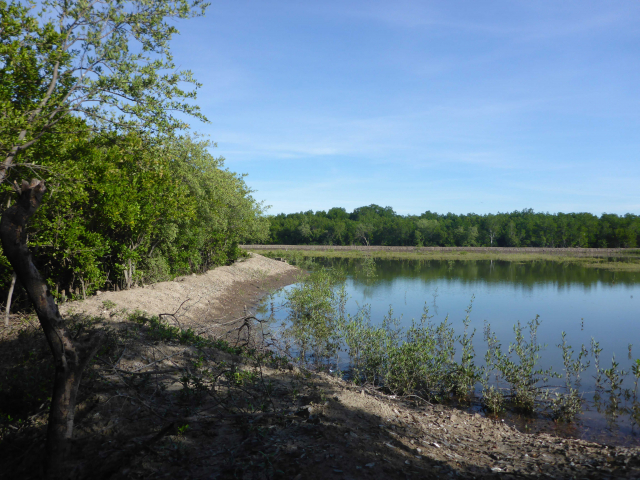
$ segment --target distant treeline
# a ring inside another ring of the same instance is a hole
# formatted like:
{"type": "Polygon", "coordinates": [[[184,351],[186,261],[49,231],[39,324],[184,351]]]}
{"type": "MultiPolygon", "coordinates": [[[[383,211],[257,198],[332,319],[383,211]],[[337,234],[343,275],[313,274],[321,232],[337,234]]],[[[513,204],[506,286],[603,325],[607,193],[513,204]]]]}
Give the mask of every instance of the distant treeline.
{"type": "Polygon", "coordinates": [[[614,214],[603,214],[599,217],[589,213],[560,213],[554,214],[535,212],[531,209],[506,213],[480,215],[474,214],[458,215],[451,213],[439,214],[428,211],[420,215],[397,215],[391,207],[372,205],[358,208],[349,214],[344,208],[333,208],[328,211],[312,211],[290,214],[281,214],[271,217],[269,244],[296,244],[414,246],[490,246],[513,247],[568,247],[631,248],[640,245],[640,217],[632,213],[621,216],[614,214]]]}

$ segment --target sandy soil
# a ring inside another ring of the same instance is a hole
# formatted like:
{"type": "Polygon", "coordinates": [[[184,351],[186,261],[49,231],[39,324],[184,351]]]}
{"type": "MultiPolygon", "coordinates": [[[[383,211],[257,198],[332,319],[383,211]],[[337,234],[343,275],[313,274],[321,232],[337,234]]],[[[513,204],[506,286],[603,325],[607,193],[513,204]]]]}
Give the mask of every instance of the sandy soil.
{"type": "Polygon", "coordinates": [[[178,321],[183,328],[191,327],[195,330],[210,327],[212,322],[228,320],[252,313],[261,297],[266,293],[295,282],[301,273],[299,269],[288,264],[251,253],[249,258],[237,262],[230,266],[218,267],[203,274],[179,277],[172,281],[159,283],[117,292],[100,292],[87,300],[65,303],[60,308],[62,314],[74,313],[98,317],[112,318],[112,310],[125,308],[130,312],[141,310],[152,315],[169,314],[178,321]]]}

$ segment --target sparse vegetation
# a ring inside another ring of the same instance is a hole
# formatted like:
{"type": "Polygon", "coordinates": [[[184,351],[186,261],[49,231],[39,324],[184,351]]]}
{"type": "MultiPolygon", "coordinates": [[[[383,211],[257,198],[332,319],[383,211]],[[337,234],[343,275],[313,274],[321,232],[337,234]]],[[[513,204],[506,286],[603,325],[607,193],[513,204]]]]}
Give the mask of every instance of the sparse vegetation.
{"type": "Polygon", "coordinates": [[[374,247],[362,249],[337,250],[330,248],[299,248],[293,247],[286,250],[279,248],[248,246],[249,250],[271,258],[284,257],[294,265],[312,264],[314,259],[329,258],[347,258],[364,259],[369,258],[384,260],[421,260],[425,261],[436,260],[457,261],[499,260],[514,262],[525,262],[548,261],[559,263],[568,263],[580,265],[584,267],[611,271],[632,272],[640,271],[640,255],[638,250],[628,250],[624,252],[614,252],[598,254],[585,249],[578,254],[577,250],[558,251],[553,253],[531,252],[524,248],[517,251],[506,251],[477,249],[480,251],[468,251],[463,249],[437,250],[422,250],[415,248],[393,247],[382,249],[374,247]]]}
{"type": "MultiPolygon", "coordinates": [[[[338,349],[346,352],[349,359],[348,378],[355,383],[400,396],[417,396],[430,401],[443,402],[472,400],[481,403],[489,413],[501,413],[505,408],[528,415],[545,414],[558,421],[572,422],[582,411],[581,375],[589,367],[588,354],[594,355],[600,389],[609,396],[608,408],[616,407],[625,394],[621,386],[629,372],[620,371],[614,357],[610,369],[601,369],[599,360],[600,348],[596,341],[592,341],[591,352],[583,344],[577,353],[567,342],[566,332],[561,333],[562,340],[558,347],[563,353],[563,372],[556,372],[551,368],[544,369],[538,366],[545,347],[538,342],[537,335],[540,319],[536,317],[523,326],[518,322],[514,327],[515,341],[504,350],[489,324],[485,325],[484,337],[488,347],[484,357],[484,365],[476,365],[473,343],[475,331],[469,331],[471,304],[463,321],[463,335],[457,335],[448,317],[435,324],[426,304],[423,314],[406,329],[400,327],[401,319],[394,317],[392,308],[379,323],[372,321],[370,309],[364,306],[354,315],[344,315],[345,293],[339,277],[331,270],[320,267],[287,294],[288,322],[282,331],[287,339],[287,352],[295,352],[299,361],[312,360],[317,369],[331,365],[338,349]],[[553,386],[549,380],[564,378],[564,386],[553,386]],[[314,345],[312,356],[308,355],[310,345],[314,345]],[[455,345],[461,346],[459,355],[455,345]],[[478,383],[481,390],[476,394],[478,383]]],[[[637,390],[640,368],[636,368],[633,393],[637,390]]],[[[626,397],[634,395],[630,389],[626,397]]]]}
{"type": "MultiPolygon", "coordinates": [[[[249,331],[235,346],[225,340],[198,335],[192,329],[181,329],[138,311],[130,313],[123,309],[115,313],[121,322],[108,325],[101,319],[75,317],[70,320],[69,329],[73,332],[100,330],[104,332],[105,341],[90,364],[79,392],[78,403],[79,419],[87,418],[85,413],[101,405],[92,415],[96,424],[109,425],[111,415],[128,415],[133,420],[128,428],[143,437],[157,428],[158,422],[143,420],[146,416],[135,412],[142,408],[162,425],[177,424],[158,434],[156,456],[169,447],[182,448],[180,455],[189,455],[178,440],[162,443],[171,434],[185,439],[191,434],[193,425],[179,419],[188,417],[197,421],[213,412],[248,419],[257,412],[283,414],[283,408],[274,399],[273,373],[282,371],[290,362],[255,342],[249,331]],[[273,381],[264,381],[265,370],[270,372],[273,381]]],[[[31,320],[9,342],[5,342],[0,369],[0,450],[5,452],[0,458],[5,466],[8,459],[6,455],[15,439],[41,434],[49,411],[53,365],[48,361],[48,348],[42,331],[31,320]]],[[[92,433],[93,428],[79,420],[77,428],[79,437],[91,433],[91,441],[101,443],[105,435],[92,433]]],[[[92,467],[91,475],[105,474],[115,465],[111,461],[92,467]]],[[[29,465],[18,461],[14,478],[33,473],[29,465]]],[[[126,449],[124,445],[114,460],[119,469],[126,460],[126,449]]]]}

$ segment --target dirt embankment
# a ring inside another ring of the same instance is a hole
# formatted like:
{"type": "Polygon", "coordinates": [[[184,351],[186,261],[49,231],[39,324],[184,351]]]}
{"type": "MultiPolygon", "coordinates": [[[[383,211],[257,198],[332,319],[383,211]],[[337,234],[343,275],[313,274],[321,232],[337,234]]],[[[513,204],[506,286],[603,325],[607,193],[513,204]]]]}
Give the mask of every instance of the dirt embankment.
{"type": "Polygon", "coordinates": [[[212,321],[222,321],[237,318],[253,311],[262,296],[269,292],[295,282],[301,273],[299,269],[284,262],[277,261],[251,253],[249,258],[237,262],[230,266],[218,267],[203,274],[180,277],[173,280],[117,292],[102,292],[83,301],[70,302],[62,305],[60,309],[63,314],[75,313],[98,317],[109,317],[112,310],[125,308],[130,312],[141,310],[152,315],[171,314],[178,320],[183,328],[209,327],[212,321]]]}

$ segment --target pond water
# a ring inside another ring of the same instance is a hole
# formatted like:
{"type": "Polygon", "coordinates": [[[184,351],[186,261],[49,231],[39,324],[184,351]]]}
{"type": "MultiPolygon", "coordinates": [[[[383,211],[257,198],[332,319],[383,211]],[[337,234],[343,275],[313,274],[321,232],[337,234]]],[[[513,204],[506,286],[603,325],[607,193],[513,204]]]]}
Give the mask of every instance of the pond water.
{"type": "MultiPolygon", "coordinates": [[[[586,268],[577,264],[550,261],[516,262],[489,260],[463,261],[376,260],[374,278],[364,275],[360,259],[316,259],[318,263],[343,269],[347,274],[346,286],[350,299],[346,310],[352,314],[365,304],[371,305],[371,320],[381,322],[391,305],[395,317],[402,317],[402,325],[409,326],[412,318],[419,319],[426,304],[436,324],[447,316],[459,334],[462,330],[466,310],[472,301],[471,327],[476,329],[474,344],[477,359],[481,365],[486,346],[483,337],[483,328],[487,322],[505,348],[514,338],[513,325],[519,321],[524,324],[539,315],[541,322],[538,332],[538,342],[546,345],[539,366],[562,372],[561,331],[567,332],[567,342],[578,352],[581,345],[590,348],[592,336],[602,347],[601,360],[602,368],[610,368],[613,355],[622,370],[628,371],[633,360],[640,358],[640,272],[615,272],[602,269],[586,268]]],[[[588,408],[573,425],[557,424],[543,418],[533,419],[511,415],[506,419],[527,430],[553,430],[556,434],[576,436],[608,443],[640,445],[640,433],[636,422],[640,417],[637,403],[634,413],[632,401],[623,399],[614,410],[608,402],[601,400],[599,405],[593,403],[595,390],[593,358],[589,356],[592,366],[582,374],[582,389],[588,408]]],[[[624,379],[622,388],[633,388],[634,377],[629,374],[624,379]]],[[[561,385],[561,379],[550,383],[561,385]]]]}

